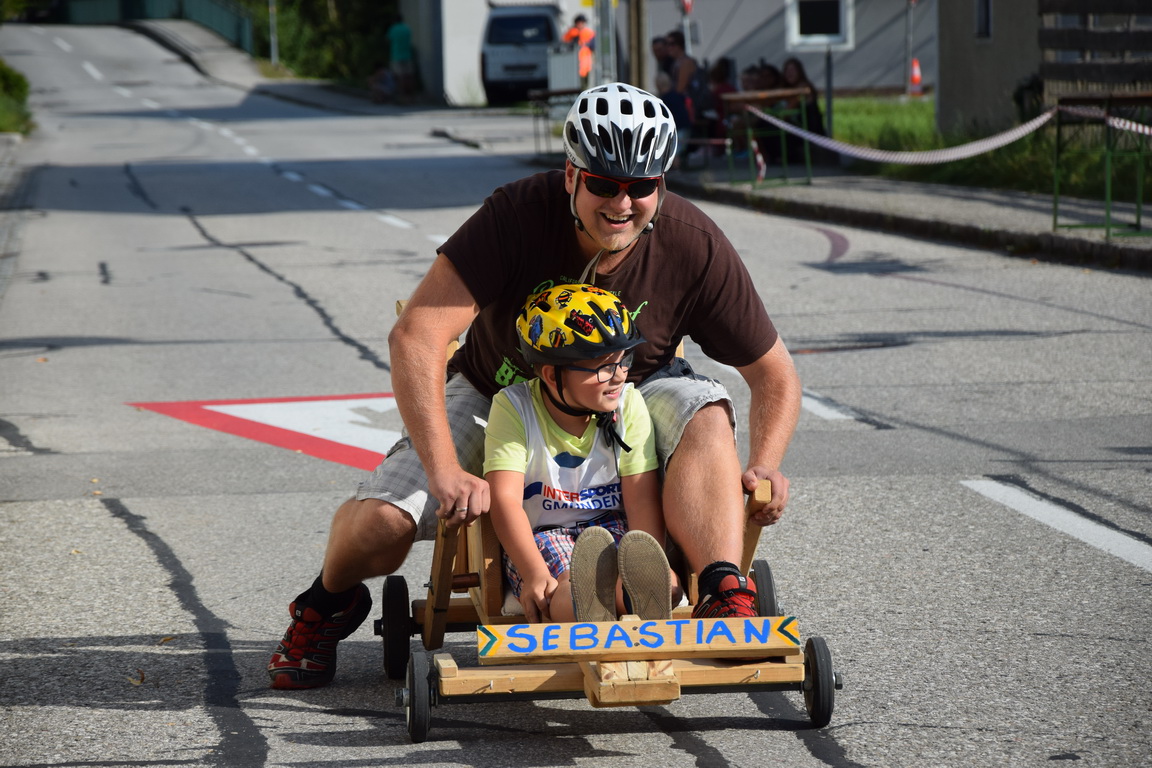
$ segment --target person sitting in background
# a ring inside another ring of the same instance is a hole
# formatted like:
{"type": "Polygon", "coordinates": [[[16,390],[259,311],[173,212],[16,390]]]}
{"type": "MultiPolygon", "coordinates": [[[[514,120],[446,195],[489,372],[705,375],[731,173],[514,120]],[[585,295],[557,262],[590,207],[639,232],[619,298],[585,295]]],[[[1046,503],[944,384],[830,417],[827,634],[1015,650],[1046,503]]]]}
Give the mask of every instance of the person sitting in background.
{"type": "Polygon", "coordinates": [[[671,76],[664,72],[658,72],[655,81],[657,94],[661,100],[666,105],[674,120],[676,129],[678,151],[672,166],[673,170],[679,170],[684,154],[686,153],[692,125],[691,113],[685,95],[673,89],[671,76]]]}
{"type": "MultiPolygon", "coordinates": [[[[782,88],[802,90],[804,94],[791,97],[787,100],[787,108],[797,112],[785,118],[791,123],[805,128],[810,132],[822,136],[827,135],[818,102],[818,91],[809,79],[802,63],[796,57],[786,59],[781,70],[782,88]],[[798,113],[803,109],[803,119],[798,113]]],[[[803,156],[804,140],[790,133],[787,140],[787,149],[790,157],[798,159],[803,156]]],[[[823,151],[817,150],[813,157],[820,162],[828,160],[823,151]]]]}
{"type": "Polygon", "coordinates": [[[690,114],[692,118],[692,136],[705,137],[709,135],[707,125],[707,113],[714,109],[705,71],[699,65],[695,59],[686,53],[684,33],[679,30],[672,30],[667,37],[667,45],[669,53],[674,59],[671,72],[672,84],[673,89],[687,97],[690,114]]]}
{"type": "Polygon", "coordinates": [[[668,51],[666,36],[660,35],[651,39],[651,50],[657,66],[657,70],[671,74],[673,60],[668,51]]]}
{"type": "Polygon", "coordinates": [[[712,98],[716,113],[715,119],[710,122],[711,129],[709,134],[712,139],[722,139],[727,138],[729,127],[726,102],[723,98],[724,94],[736,92],[736,86],[732,83],[733,67],[732,59],[726,58],[721,58],[709,69],[709,85],[712,92],[712,98]]]}
{"type": "Polygon", "coordinates": [[[758,67],[758,75],[759,89],[767,91],[779,89],[783,87],[782,76],[780,70],[771,64],[761,60],[758,67]]]}

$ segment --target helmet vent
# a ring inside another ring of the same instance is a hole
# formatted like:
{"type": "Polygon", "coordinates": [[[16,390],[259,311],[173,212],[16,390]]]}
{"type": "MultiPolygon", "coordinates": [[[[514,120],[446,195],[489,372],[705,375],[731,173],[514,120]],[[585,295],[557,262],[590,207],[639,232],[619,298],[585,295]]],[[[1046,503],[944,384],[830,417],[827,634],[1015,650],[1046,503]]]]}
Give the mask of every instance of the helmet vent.
{"type": "MultiPolygon", "coordinates": [[[[644,113],[647,118],[653,118],[656,116],[655,107],[651,101],[645,99],[644,104],[644,113]]],[[[663,111],[667,117],[667,109],[661,104],[662,111],[663,111]]]]}
{"type": "Polygon", "coordinates": [[[621,141],[621,153],[623,157],[633,157],[633,131],[630,129],[626,129],[622,132],[621,141]]]}
{"type": "Polygon", "coordinates": [[[655,137],[655,131],[651,129],[644,133],[640,145],[639,154],[643,156],[648,156],[651,151],[653,141],[655,137]]]}
{"type": "Polygon", "coordinates": [[[619,105],[620,110],[621,114],[625,114],[630,115],[634,114],[633,104],[629,101],[621,101],[619,105]]]}
{"type": "Polygon", "coordinates": [[[578,104],[578,109],[579,113],[584,114],[588,112],[588,102],[590,101],[586,98],[581,98],[578,104]]]}
{"type": "Polygon", "coordinates": [[[605,126],[598,126],[598,136],[601,147],[605,150],[605,153],[610,156],[616,154],[610,151],[614,147],[611,135],[605,126]]]}
{"type": "Polygon", "coordinates": [[[597,98],[595,104],[596,110],[596,114],[604,116],[609,114],[609,103],[607,99],[603,98],[597,98]]]}

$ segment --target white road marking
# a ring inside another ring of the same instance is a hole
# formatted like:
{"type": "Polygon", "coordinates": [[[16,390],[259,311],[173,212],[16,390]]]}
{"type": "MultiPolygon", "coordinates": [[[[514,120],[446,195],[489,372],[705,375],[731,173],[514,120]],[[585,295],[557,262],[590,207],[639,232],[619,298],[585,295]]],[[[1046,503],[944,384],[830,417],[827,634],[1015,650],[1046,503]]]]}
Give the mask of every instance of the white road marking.
{"type": "Polygon", "coordinates": [[[113,89],[116,93],[123,97],[128,98],[132,98],[132,92],[128,89],[121,86],[114,86],[113,89]]]}
{"type": "Polygon", "coordinates": [[[244,145],[243,150],[246,155],[253,156],[259,154],[259,150],[249,145],[244,145]]]}
{"type": "Polygon", "coordinates": [[[89,75],[94,79],[101,82],[104,78],[103,74],[93,65],[89,62],[85,61],[81,65],[89,75]]]}
{"type": "Polygon", "coordinates": [[[52,40],[59,48],[66,52],[71,52],[73,49],[71,45],[65,41],[60,38],[56,37],[52,40]]]}
{"type": "Polygon", "coordinates": [[[140,100],[142,105],[149,109],[158,109],[162,106],[160,104],[148,98],[144,98],[140,100]]]}
{"type": "Polygon", "coordinates": [[[334,193],[324,186],[316,184],[309,184],[307,188],[316,195],[327,198],[331,198],[334,197],[334,193]]]}
{"type": "Polygon", "coordinates": [[[448,238],[448,236],[440,234],[426,234],[426,239],[438,245],[443,244],[448,238]]]}
{"type": "Polygon", "coordinates": [[[804,390],[802,396],[802,408],[815,416],[828,420],[860,420],[861,415],[851,409],[823,396],[808,390],[804,390]]]}
{"type": "Polygon", "coordinates": [[[1152,547],[1130,536],[1103,526],[1060,506],[1034,496],[1018,488],[990,480],[966,480],[962,484],[986,497],[1094,547],[1126,561],[1144,570],[1152,572],[1152,547]]]}
{"type": "Polygon", "coordinates": [[[280,175],[285,179],[294,182],[300,182],[304,179],[301,175],[293,171],[283,171],[280,175]]]}
{"type": "Polygon", "coordinates": [[[381,428],[370,417],[374,414],[381,415],[396,408],[395,399],[391,397],[380,397],[348,400],[318,401],[286,403],[254,403],[205,406],[209,410],[371,451],[386,453],[400,437],[400,432],[381,428]]]}
{"type": "Polygon", "coordinates": [[[339,199],[338,204],[342,207],[351,210],[365,210],[365,207],[361,204],[357,202],[345,199],[339,199]]]}
{"type": "Polygon", "coordinates": [[[414,228],[414,224],[399,217],[388,213],[381,213],[376,215],[376,219],[391,226],[403,229],[410,229],[414,228]]]}

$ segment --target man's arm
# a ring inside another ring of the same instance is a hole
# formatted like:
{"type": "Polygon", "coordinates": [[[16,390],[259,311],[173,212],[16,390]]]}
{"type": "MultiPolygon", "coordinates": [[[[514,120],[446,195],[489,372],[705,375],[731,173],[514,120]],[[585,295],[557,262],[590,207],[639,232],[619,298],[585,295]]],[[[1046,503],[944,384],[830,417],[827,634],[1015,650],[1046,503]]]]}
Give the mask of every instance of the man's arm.
{"type": "Polygon", "coordinates": [[[738,369],[750,388],[751,398],[750,413],[750,448],[748,468],[743,477],[744,488],[749,491],[754,490],[762,478],[772,481],[772,500],[753,519],[761,525],[773,524],[780,518],[788,498],[788,480],[778,471],[799,419],[801,404],[801,384],[791,357],[782,340],[778,338],[772,348],[756,361],[738,369]]]}
{"type": "Polygon", "coordinates": [[[479,312],[476,302],[453,265],[443,254],[439,254],[413,295],[388,337],[392,372],[392,383],[398,410],[428,477],[430,490],[441,506],[438,515],[450,524],[467,523],[489,509],[489,493],[486,481],[464,471],[459,464],[447,419],[445,404],[445,358],[447,346],[465,331],[479,312]]]}

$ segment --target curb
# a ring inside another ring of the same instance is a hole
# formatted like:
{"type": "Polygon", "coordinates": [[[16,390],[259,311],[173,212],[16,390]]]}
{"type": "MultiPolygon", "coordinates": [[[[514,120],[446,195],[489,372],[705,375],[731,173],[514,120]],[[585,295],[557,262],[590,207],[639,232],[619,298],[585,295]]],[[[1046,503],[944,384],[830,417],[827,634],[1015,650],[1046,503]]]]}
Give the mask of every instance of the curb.
{"type": "Polygon", "coordinates": [[[1016,232],[846,207],[823,203],[804,202],[759,195],[748,191],[721,188],[683,179],[669,179],[668,186],[675,191],[716,202],[740,206],[770,214],[857,227],[996,250],[1009,256],[1041,259],[1061,263],[1152,272],[1152,249],[1068,237],[1052,232],[1040,233],[1016,232]]]}
{"type": "Polygon", "coordinates": [[[200,63],[185,44],[183,44],[161,27],[149,24],[145,21],[133,20],[121,21],[118,26],[125,28],[149,38],[176,55],[200,74],[211,79],[210,74],[204,70],[200,63]]]}

